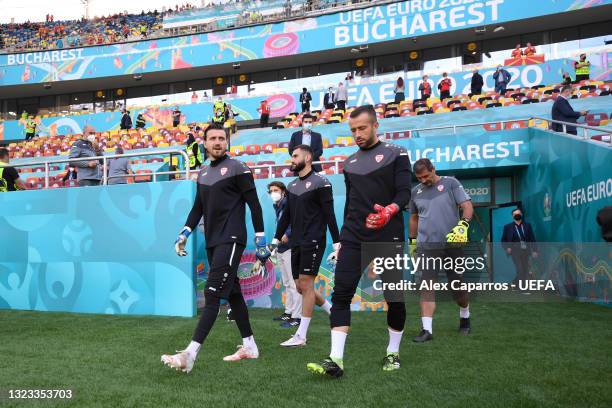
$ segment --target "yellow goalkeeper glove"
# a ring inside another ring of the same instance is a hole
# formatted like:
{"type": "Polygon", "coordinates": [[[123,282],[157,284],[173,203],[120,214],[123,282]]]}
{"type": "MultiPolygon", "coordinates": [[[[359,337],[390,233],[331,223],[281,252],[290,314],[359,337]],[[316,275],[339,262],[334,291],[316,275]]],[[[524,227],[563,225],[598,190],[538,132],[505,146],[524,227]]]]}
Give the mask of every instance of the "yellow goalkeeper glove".
{"type": "Polygon", "coordinates": [[[410,238],[409,241],[409,253],[411,257],[414,257],[416,253],[417,245],[416,238],[410,238]]]}
{"type": "Polygon", "coordinates": [[[463,243],[468,242],[468,233],[469,223],[465,220],[461,219],[458,223],[446,236],[448,242],[463,243]]]}

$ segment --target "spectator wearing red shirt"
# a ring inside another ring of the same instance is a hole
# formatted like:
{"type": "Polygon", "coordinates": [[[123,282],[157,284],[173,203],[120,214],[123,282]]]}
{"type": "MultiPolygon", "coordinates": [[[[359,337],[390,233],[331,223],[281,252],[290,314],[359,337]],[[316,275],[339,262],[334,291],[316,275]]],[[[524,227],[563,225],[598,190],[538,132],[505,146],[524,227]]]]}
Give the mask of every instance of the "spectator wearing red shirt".
{"type": "Polygon", "coordinates": [[[450,90],[452,85],[452,81],[449,77],[448,79],[448,74],[444,71],[442,81],[438,84],[438,88],[440,91],[440,99],[443,100],[447,98],[450,98],[450,90]]]}
{"type": "Polygon", "coordinates": [[[260,127],[267,127],[270,113],[270,107],[267,101],[268,100],[262,100],[259,108],[261,116],[260,117],[260,127]]]}
{"type": "Polygon", "coordinates": [[[529,41],[523,53],[526,56],[531,56],[536,54],[536,49],[529,41]]]}
{"type": "Polygon", "coordinates": [[[431,85],[428,81],[428,75],[424,75],[422,79],[423,79],[422,83],[420,84],[418,89],[421,93],[421,99],[424,100],[428,99],[431,95],[432,89],[431,90],[431,85]]]}
{"type": "Polygon", "coordinates": [[[523,54],[523,52],[521,48],[521,44],[517,44],[515,49],[512,51],[511,56],[513,58],[520,58],[523,54]]]}

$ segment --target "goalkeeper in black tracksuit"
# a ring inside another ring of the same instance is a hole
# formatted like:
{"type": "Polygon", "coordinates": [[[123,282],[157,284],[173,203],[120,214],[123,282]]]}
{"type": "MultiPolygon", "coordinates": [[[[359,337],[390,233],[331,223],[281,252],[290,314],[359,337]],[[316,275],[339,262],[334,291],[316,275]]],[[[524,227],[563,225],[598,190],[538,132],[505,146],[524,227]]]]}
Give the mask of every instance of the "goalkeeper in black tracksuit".
{"type": "MultiPolygon", "coordinates": [[[[350,325],[350,306],[363,271],[362,252],[368,264],[374,256],[392,257],[402,252],[405,232],[402,212],[410,201],[412,174],[407,150],[395,145],[380,142],[376,135],[378,124],[375,111],[370,105],[356,108],[350,115],[349,126],[359,150],[344,161],[344,174],[346,186],[346,201],[335,275],[330,321],[331,325],[331,355],[320,363],[311,363],[307,366],[310,372],[338,377],[343,374],[343,362],[344,346],[350,325]],[[367,254],[367,243],[389,243],[374,254],[367,254]]],[[[383,364],[383,370],[394,370],[400,368],[399,347],[404,327],[406,315],[403,293],[384,293],[388,306],[387,319],[389,335],[389,342],[383,364]]],[[[402,278],[392,274],[391,281],[397,281],[402,278]]]]}
{"type": "Polygon", "coordinates": [[[212,327],[219,312],[220,299],[227,299],[244,342],[235,353],[224,358],[227,362],[250,358],[258,358],[259,352],[252,333],[246,304],[242,295],[237,272],[246,243],[245,204],[249,205],[256,237],[257,257],[264,262],[270,254],[266,245],[262,212],[256,191],[253,176],[249,168],[244,164],[227,156],[227,139],[225,130],[221,126],[211,125],[204,133],[205,147],[212,163],[200,171],[197,182],[197,191],[195,201],[186,223],[174,245],[179,256],[186,256],[185,245],[188,237],[198,224],[202,217],[204,221],[206,246],[209,268],[205,291],[205,306],[191,342],[186,349],[173,355],[162,355],[162,362],[173,368],[186,372],[191,371],[193,364],[202,344],[212,327]]]}

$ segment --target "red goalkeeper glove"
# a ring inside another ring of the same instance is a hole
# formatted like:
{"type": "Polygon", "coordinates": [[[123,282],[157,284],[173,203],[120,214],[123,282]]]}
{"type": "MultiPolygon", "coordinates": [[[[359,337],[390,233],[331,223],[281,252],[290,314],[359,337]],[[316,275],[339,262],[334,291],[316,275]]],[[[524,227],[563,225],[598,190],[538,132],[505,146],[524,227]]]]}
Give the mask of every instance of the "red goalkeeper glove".
{"type": "Polygon", "coordinates": [[[383,228],[399,211],[399,207],[394,203],[384,207],[377,204],[374,205],[374,209],[376,212],[369,215],[366,219],[366,228],[373,229],[377,230],[383,228]]]}

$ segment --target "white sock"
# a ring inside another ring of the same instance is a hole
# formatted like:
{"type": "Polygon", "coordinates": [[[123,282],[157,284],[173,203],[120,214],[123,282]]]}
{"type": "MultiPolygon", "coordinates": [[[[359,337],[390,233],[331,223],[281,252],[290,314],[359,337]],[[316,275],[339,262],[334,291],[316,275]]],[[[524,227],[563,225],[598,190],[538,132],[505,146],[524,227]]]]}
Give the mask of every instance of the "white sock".
{"type": "Polygon", "coordinates": [[[326,300],[325,300],[323,304],[323,305],[319,306],[328,314],[332,313],[331,312],[331,308],[332,306],[330,302],[326,300]]]}
{"type": "Polygon", "coordinates": [[[311,321],[311,317],[302,317],[298,328],[296,334],[297,335],[303,339],[306,339],[306,337],[310,321],[311,321]]]}
{"type": "Polygon", "coordinates": [[[399,332],[391,329],[391,328],[388,329],[389,335],[389,343],[387,349],[387,353],[399,353],[399,349],[401,340],[402,339],[403,331],[399,332]]]}
{"type": "Polygon", "coordinates": [[[200,349],[201,345],[202,344],[194,341],[191,341],[187,348],[186,349],[187,353],[189,354],[195,359],[200,349]]]}
{"type": "Polygon", "coordinates": [[[344,332],[335,330],[331,330],[331,348],[330,357],[342,360],[344,351],[345,342],[348,334],[344,332]]]}
{"type": "Polygon", "coordinates": [[[245,338],[243,338],[243,346],[250,348],[252,351],[257,352],[258,352],[258,349],[254,339],[253,335],[250,336],[245,338]]]}
{"type": "Polygon", "coordinates": [[[468,306],[464,308],[460,307],[459,309],[460,313],[460,318],[469,318],[470,316],[469,304],[468,306]]]}
{"type": "Polygon", "coordinates": [[[429,333],[433,333],[432,328],[433,317],[422,317],[422,323],[423,329],[428,331],[429,333]]]}

